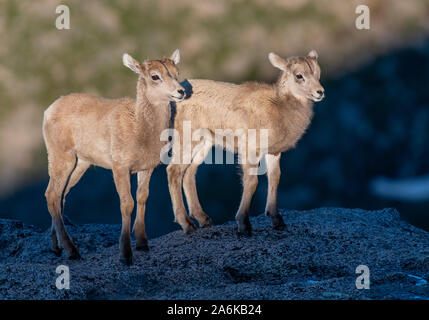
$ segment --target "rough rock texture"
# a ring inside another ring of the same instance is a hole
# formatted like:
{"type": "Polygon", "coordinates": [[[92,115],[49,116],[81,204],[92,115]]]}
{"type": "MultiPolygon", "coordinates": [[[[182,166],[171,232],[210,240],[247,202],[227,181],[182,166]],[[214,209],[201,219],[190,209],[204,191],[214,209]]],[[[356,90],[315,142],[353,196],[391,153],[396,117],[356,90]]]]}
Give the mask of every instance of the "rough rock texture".
{"type": "Polygon", "coordinates": [[[429,299],[429,285],[425,279],[429,279],[429,233],[414,227],[400,220],[397,210],[368,211],[357,209],[322,208],[308,211],[281,211],[288,229],[281,231],[271,230],[269,219],[262,215],[252,218],[253,234],[250,238],[237,237],[234,222],[205,229],[200,229],[191,236],[185,236],[180,230],[150,241],[150,252],[134,252],[134,264],[130,267],[122,266],[119,261],[118,241],[120,229],[119,225],[67,225],[68,229],[83,256],[82,261],[69,261],[62,257],[56,257],[49,252],[50,240],[48,231],[41,232],[35,228],[12,220],[0,220],[0,299],[7,299],[429,299]],[[70,267],[70,290],[58,290],[55,285],[56,266],[64,264],[70,267]],[[370,290],[356,290],[356,267],[363,264],[370,268],[370,290]]]}

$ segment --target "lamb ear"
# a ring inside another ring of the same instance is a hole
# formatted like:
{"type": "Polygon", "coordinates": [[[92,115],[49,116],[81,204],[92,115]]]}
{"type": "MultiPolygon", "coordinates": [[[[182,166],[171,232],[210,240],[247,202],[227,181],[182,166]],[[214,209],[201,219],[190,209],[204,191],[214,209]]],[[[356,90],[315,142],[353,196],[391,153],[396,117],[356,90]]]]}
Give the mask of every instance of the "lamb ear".
{"type": "Polygon", "coordinates": [[[308,53],[308,57],[312,58],[317,60],[318,58],[318,54],[316,50],[312,50],[308,53]]]}
{"type": "Polygon", "coordinates": [[[275,53],[271,52],[270,54],[269,52],[268,58],[272,65],[277,68],[283,71],[286,71],[286,61],[275,53]]]}
{"type": "Polygon", "coordinates": [[[173,53],[170,58],[174,63],[176,66],[180,61],[180,53],[179,49],[176,49],[173,53]]]}
{"type": "Polygon", "coordinates": [[[122,59],[124,65],[133,71],[138,74],[142,74],[143,70],[143,66],[141,64],[128,54],[126,53],[124,53],[122,59]]]}

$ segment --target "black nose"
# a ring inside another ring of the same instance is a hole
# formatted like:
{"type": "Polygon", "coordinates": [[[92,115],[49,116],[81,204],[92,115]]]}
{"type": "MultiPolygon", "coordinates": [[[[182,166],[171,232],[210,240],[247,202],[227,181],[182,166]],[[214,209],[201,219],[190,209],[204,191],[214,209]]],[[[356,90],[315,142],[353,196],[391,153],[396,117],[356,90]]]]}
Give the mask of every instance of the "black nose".
{"type": "Polygon", "coordinates": [[[178,92],[179,94],[184,95],[185,93],[186,92],[182,89],[179,89],[178,92]]]}
{"type": "Polygon", "coordinates": [[[324,93],[324,91],[323,90],[319,90],[316,92],[320,95],[318,96],[322,96],[324,93]]]}

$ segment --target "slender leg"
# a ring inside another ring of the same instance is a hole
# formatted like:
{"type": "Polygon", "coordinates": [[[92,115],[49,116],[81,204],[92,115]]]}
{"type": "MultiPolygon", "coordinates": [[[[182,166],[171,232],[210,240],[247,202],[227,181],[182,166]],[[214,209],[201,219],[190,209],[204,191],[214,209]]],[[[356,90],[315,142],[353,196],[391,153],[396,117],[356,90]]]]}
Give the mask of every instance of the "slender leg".
{"type": "Polygon", "coordinates": [[[251,235],[251,226],[249,218],[249,211],[251,203],[252,198],[257,186],[258,182],[258,176],[255,174],[250,174],[248,169],[256,169],[256,166],[252,166],[247,164],[242,165],[243,174],[242,178],[243,188],[242,197],[240,205],[236,215],[236,219],[238,226],[238,230],[239,234],[251,235]]]}
{"type": "MultiPolygon", "coordinates": [[[[196,226],[188,216],[184,205],[182,193],[182,188],[183,178],[186,170],[190,164],[188,163],[183,163],[180,154],[188,149],[189,145],[185,144],[190,142],[183,142],[184,145],[182,149],[180,138],[175,137],[178,141],[173,143],[173,156],[172,161],[167,168],[168,182],[170,194],[176,223],[180,224],[184,232],[188,234],[195,230],[196,226]]],[[[180,121],[175,123],[175,127],[178,132],[181,132],[180,121]]]]}
{"type": "Polygon", "coordinates": [[[175,222],[179,223],[186,234],[190,233],[196,229],[195,225],[192,221],[187,215],[183,200],[182,193],[182,185],[183,177],[187,168],[188,168],[189,164],[178,164],[170,163],[167,168],[169,189],[175,216],[175,222]]]}
{"type": "Polygon", "coordinates": [[[130,173],[129,169],[114,165],[113,168],[113,174],[116,187],[118,193],[120,198],[120,205],[122,217],[122,227],[120,239],[120,261],[125,264],[128,265],[132,264],[132,253],[130,233],[130,228],[131,216],[134,206],[134,201],[131,194],[130,177],[130,173]]]}
{"type": "Polygon", "coordinates": [[[198,167],[204,160],[206,156],[211,149],[213,144],[207,143],[197,153],[192,160],[192,162],[185,172],[183,179],[183,186],[190,213],[190,216],[196,219],[201,227],[207,227],[212,225],[211,219],[203,210],[199,201],[196,186],[196,175],[198,167]]]}
{"type": "MultiPolygon", "coordinates": [[[[64,209],[66,196],[72,187],[77,184],[77,183],[89,167],[90,163],[80,159],[78,159],[76,166],[71,175],[68,182],[63,196],[62,207],[62,214],[64,213],[64,209]]],[[[51,230],[52,247],[51,251],[53,251],[57,256],[61,256],[61,249],[58,244],[58,241],[54,223],[52,223],[51,230]]]]}
{"type": "Polygon", "coordinates": [[[136,238],[136,250],[140,250],[147,251],[149,250],[147,238],[145,230],[145,216],[146,202],[149,195],[149,184],[153,169],[148,169],[138,173],[138,179],[137,202],[137,210],[136,219],[134,223],[133,230],[134,234],[136,238]]]}
{"type": "Polygon", "coordinates": [[[61,256],[62,250],[62,249],[59,245],[57,234],[56,232],[54,220],[52,218],[51,231],[51,239],[52,245],[51,250],[57,257],[61,256]]]}
{"type": "Polygon", "coordinates": [[[285,225],[281,216],[278,211],[277,200],[277,191],[281,173],[280,166],[280,161],[281,155],[280,153],[276,155],[266,154],[265,156],[267,168],[268,186],[268,192],[265,212],[267,216],[271,218],[273,229],[284,229],[285,225]]]}
{"type": "Polygon", "coordinates": [[[49,173],[50,179],[48,187],[45,194],[47,201],[48,209],[51,215],[52,219],[51,235],[52,241],[52,250],[56,255],[60,255],[61,251],[60,247],[64,248],[69,259],[79,259],[80,255],[77,248],[73,243],[65,228],[62,217],[62,206],[61,208],[63,194],[70,176],[75,168],[76,158],[74,154],[65,152],[67,153],[54,155],[50,154],[49,157],[49,173]]]}

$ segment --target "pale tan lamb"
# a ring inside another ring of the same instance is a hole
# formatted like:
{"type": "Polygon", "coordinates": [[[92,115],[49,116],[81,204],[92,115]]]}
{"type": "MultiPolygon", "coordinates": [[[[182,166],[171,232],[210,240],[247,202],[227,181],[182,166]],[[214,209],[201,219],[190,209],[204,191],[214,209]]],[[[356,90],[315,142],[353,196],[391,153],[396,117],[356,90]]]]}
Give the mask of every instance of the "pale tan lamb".
{"type": "Polygon", "coordinates": [[[177,65],[180,59],[180,54],[177,49],[169,59],[149,60],[139,63],[127,54],[123,54],[123,64],[139,75],[137,86],[137,99],[126,98],[113,100],[100,98],[87,94],[72,94],[59,98],[44,112],[43,133],[48,154],[50,179],[46,194],[48,209],[52,217],[51,235],[52,239],[52,249],[57,255],[61,255],[61,248],[64,248],[69,259],[79,259],[80,255],[65,229],[62,217],[65,197],[69,191],[80,179],[90,165],[97,165],[112,170],[116,188],[120,198],[120,206],[122,217],[122,229],[120,239],[120,260],[126,264],[132,264],[132,254],[130,234],[130,224],[134,203],[130,188],[130,174],[138,173],[137,214],[133,229],[136,239],[136,250],[148,250],[144,218],[146,201],[149,193],[148,186],[153,169],[160,163],[160,151],[163,145],[159,138],[161,132],[169,126],[171,113],[170,101],[180,102],[185,96],[185,91],[178,81],[178,72],[177,65]]]}
{"type": "Polygon", "coordinates": [[[292,57],[285,60],[273,53],[269,53],[269,60],[273,66],[281,70],[278,80],[274,85],[259,83],[232,84],[208,80],[189,80],[189,90],[192,94],[177,106],[175,121],[176,136],[174,138],[172,161],[167,168],[170,193],[176,220],[187,234],[194,229],[195,225],[187,215],[182,196],[182,184],[185,193],[191,217],[195,218],[202,227],[210,225],[211,221],[202,209],[198,199],[195,178],[198,167],[211,149],[215,140],[215,131],[219,129],[230,129],[229,135],[237,135],[225,138],[230,141],[237,141],[238,136],[236,133],[243,129],[265,129],[269,132],[267,149],[263,150],[258,143],[239,149],[236,142],[231,146],[221,140],[221,146],[244,157],[253,153],[256,157],[256,161],[248,161],[242,164],[243,176],[242,175],[243,189],[241,202],[236,215],[239,233],[250,234],[251,228],[248,214],[251,201],[258,182],[258,176],[252,173],[260,160],[265,156],[267,166],[268,190],[266,213],[271,219],[274,228],[284,228],[284,223],[277,209],[277,190],[280,177],[280,159],[281,153],[293,148],[304,133],[311,121],[313,113],[313,102],[321,101],[324,96],[324,90],[319,81],[321,70],[317,61],[319,55],[313,49],[306,57],[292,57]],[[193,130],[208,129],[212,136],[203,143],[196,141],[189,142],[192,146],[187,145],[183,138],[183,121],[190,121],[193,130]],[[182,150],[192,149],[192,160],[190,165],[181,156],[182,150]]]}

